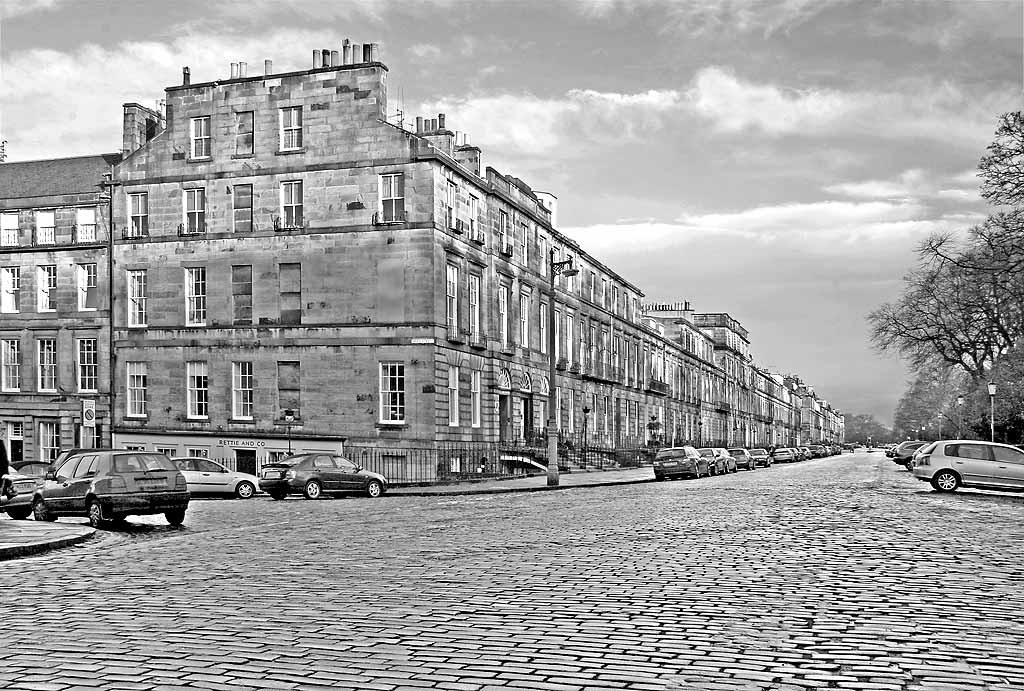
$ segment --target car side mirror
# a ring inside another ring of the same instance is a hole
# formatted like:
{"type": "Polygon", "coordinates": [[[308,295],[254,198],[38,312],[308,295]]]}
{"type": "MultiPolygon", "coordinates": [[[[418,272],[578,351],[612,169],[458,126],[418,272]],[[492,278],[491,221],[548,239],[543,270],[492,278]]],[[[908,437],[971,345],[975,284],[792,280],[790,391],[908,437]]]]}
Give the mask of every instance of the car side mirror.
{"type": "Polygon", "coordinates": [[[45,473],[44,479],[47,480],[51,481],[56,480],[56,474],[54,471],[50,470],[45,473]]]}

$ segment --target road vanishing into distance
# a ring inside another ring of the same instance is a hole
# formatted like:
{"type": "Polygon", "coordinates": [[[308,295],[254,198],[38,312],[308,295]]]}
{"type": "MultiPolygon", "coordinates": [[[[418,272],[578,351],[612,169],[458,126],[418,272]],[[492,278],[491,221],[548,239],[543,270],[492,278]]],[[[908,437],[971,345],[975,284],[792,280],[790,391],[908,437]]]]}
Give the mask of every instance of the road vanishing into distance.
{"type": "Polygon", "coordinates": [[[183,529],[168,528],[161,517],[138,519],[71,549],[0,563],[0,689],[297,689],[448,690],[712,689],[1020,690],[1024,682],[1024,496],[966,491],[940,495],[882,456],[862,452],[708,479],[498,495],[270,500],[193,500],[183,529]]]}

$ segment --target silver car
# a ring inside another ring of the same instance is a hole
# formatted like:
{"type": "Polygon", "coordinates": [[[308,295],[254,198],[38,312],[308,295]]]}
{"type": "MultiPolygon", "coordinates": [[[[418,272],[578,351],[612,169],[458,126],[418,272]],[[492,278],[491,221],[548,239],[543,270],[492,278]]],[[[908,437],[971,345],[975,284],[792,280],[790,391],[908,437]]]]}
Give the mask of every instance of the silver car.
{"type": "Polygon", "coordinates": [[[933,443],[916,456],[913,473],[917,479],[929,482],[937,492],[951,492],[962,486],[1013,491],[1024,491],[1024,452],[1012,446],[976,440],[947,440],[933,443]]]}
{"type": "Polygon", "coordinates": [[[259,482],[256,476],[231,470],[205,457],[185,457],[175,457],[171,459],[184,475],[189,492],[195,495],[217,495],[232,496],[242,499],[252,498],[257,490],[259,482]]]}

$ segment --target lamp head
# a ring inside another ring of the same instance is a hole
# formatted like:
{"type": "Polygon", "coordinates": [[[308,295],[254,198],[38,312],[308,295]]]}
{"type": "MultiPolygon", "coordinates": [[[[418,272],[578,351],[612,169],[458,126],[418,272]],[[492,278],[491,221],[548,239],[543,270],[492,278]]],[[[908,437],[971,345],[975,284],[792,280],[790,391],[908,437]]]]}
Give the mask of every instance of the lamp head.
{"type": "Polygon", "coordinates": [[[996,393],[996,383],[991,381],[988,385],[988,392],[990,396],[994,396],[996,393]]]}
{"type": "Polygon", "coordinates": [[[574,268],[569,268],[561,272],[561,275],[568,277],[573,277],[578,275],[579,273],[578,269],[574,268]]]}
{"type": "Polygon", "coordinates": [[[964,402],[964,396],[962,395],[958,395],[957,400],[957,402],[956,400],[958,406],[962,406],[964,402]]]}

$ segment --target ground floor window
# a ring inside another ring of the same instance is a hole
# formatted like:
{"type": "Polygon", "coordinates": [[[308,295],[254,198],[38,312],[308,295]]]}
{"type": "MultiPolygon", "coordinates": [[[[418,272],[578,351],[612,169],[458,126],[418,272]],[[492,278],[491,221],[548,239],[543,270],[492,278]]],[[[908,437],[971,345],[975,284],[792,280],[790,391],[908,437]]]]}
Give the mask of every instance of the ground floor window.
{"type": "Polygon", "coordinates": [[[60,451],[60,426],[58,422],[54,421],[43,421],[39,423],[39,444],[40,460],[44,462],[51,462],[55,460],[60,451]]]}

